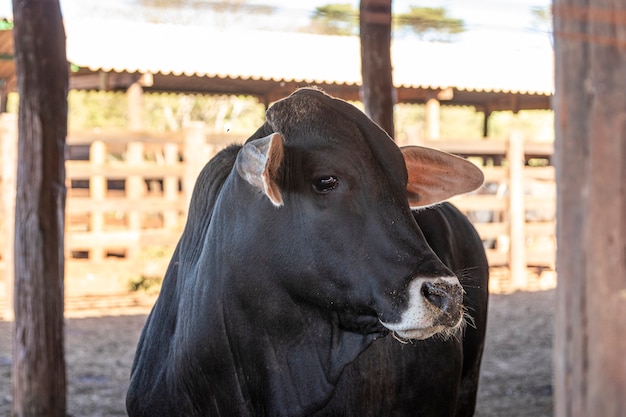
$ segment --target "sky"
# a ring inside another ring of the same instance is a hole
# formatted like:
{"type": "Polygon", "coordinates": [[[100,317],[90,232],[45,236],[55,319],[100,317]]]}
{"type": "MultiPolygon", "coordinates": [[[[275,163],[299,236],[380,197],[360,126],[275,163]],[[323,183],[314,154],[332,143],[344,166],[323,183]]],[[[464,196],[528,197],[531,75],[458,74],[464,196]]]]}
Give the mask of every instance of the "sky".
{"type": "MultiPolygon", "coordinates": [[[[528,47],[550,47],[550,36],[547,28],[536,28],[530,11],[532,7],[548,7],[552,0],[407,0],[393,0],[394,13],[404,11],[411,5],[426,7],[445,7],[451,16],[465,20],[467,30],[457,41],[470,43],[474,45],[498,43],[506,43],[511,46],[518,44],[528,47]]],[[[244,28],[256,27],[262,29],[287,29],[307,25],[310,14],[315,7],[331,3],[351,3],[358,9],[358,0],[268,0],[264,1],[248,0],[249,3],[257,3],[275,6],[277,11],[271,16],[251,16],[249,21],[240,19],[234,20],[222,19],[222,24],[229,26],[240,26],[244,28]]],[[[90,18],[115,19],[129,20],[137,18],[136,8],[132,6],[139,0],[60,0],[63,16],[66,21],[79,20],[90,18]]],[[[0,0],[0,16],[11,17],[11,0],[0,0]]],[[[202,12],[192,11],[188,16],[199,24],[207,24],[208,20],[202,20],[202,12]]]]}

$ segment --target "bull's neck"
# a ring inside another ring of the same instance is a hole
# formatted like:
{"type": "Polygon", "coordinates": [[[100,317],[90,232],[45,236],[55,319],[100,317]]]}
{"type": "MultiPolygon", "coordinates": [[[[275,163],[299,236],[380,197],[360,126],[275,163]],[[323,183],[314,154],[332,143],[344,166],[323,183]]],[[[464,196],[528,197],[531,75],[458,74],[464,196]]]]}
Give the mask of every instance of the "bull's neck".
{"type": "Polygon", "coordinates": [[[289,416],[308,415],[320,409],[333,395],[335,385],[345,366],[354,360],[376,338],[342,330],[337,316],[333,314],[326,315],[284,299],[282,317],[263,317],[267,311],[244,311],[235,306],[225,309],[225,323],[232,329],[246,329],[243,335],[229,331],[229,346],[238,364],[237,381],[246,381],[246,388],[254,407],[253,415],[289,416]]]}
{"type": "MultiPolygon", "coordinates": [[[[247,305],[227,289],[220,298],[208,299],[203,309],[194,313],[197,322],[190,328],[207,330],[201,340],[194,339],[191,348],[197,351],[189,353],[199,358],[201,378],[217,383],[222,394],[212,399],[215,404],[225,401],[220,408],[226,408],[246,404],[246,410],[238,410],[239,415],[262,416],[288,416],[308,415],[323,407],[332,397],[335,384],[345,366],[354,360],[376,338],[377,334],[363,335],[340,329],[338,316],[334,313],[325,313],[308,306],[303,306],[278,290],[272,295],[271,305],[261,308],[257,305],[247,305]],[[200,323],[202,314],[213,318],[210,327],[205,323],[200,323]],[[232,396],[240,397],[240,404],[232,404],[232,396]],[[234,394],[225,396],[226,391],[234,394]]],[[[227,274],[223,284],[228,288],[227,282],[229,278],[227,274]]],[[[259,293],[256,298],[262,298],[265,294],[259,293]]]]}

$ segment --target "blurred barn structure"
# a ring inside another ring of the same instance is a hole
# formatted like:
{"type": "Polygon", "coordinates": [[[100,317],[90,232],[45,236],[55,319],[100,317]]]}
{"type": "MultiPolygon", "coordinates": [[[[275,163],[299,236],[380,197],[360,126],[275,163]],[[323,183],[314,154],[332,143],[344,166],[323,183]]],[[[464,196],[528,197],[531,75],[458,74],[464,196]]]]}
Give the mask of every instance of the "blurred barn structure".
{"type": "MultiPolygon", "coordinates": [[[[293,92],[298,87],[315,85],[336,96],[353,101],[360,100],[361,79],[359,38],[275,32],[217,31],[204,27],[138,23],[107,23],[96,19],[67,24],[67,52],[70,89],[83,90],[125,91],[129,105],[129,130],[125,132],[70,132],[67,140],[70,150],[66,165],[69,187],[67,209],[68,215],[66,253],[69,259],[86,257],[91,260],[133,258],[143,244],[151,243],[174,244],[179,234],[173,226],[182,223],[186,209],[186,197],[201,166],[220,144],[215,142],[196,125],[184,132],[162,135],[145,132],[142,119],[142,94],[171,93],[253,96],[266,105],[293,92]],[[159,222],[152,221],[151,209],[158,213],[159,222]],[[115,182],[124,184],[122,190],[109,187],[115,182]],[[110,163],[112,154],[124,161],[110,163]],[[76,184],[86,185],[88,189],[72,188],[76,184]]],[[[553,95],[553,55],[551,47],[476,51],[454,43],[432,43],[401,39],[392,43],[393,75],[397,103],[425,104],[424,136],[421,143],[497,166],[486,167],[488,186],[483,195],[456,202],[478,220],[487,215],[477,227],[485,239],[492,266],[507,266],[524,276],[527,264],[554,269],[554,199],[553,166],[519,172],[512,188],[510,167],[525,164],[533,158],[543,158],[550,166],[553,147],[551,143],[536,143],[513,134],[518,144],[513,157],[507,140],[458,141],[440,137],[440,106],[469,106],[485,114],[483,136],[488,137],[488,116],[495,112],[550,109],[553,95]],[[525,253],[520,248],[536,235],[551,241],[548,247],[525,253]],[[548,190],[520,201],[533,181],[548,190]],[[537,222],[531,217],[542,211],[549,214],[537,222]]],[[[5,111],[8,94],[16,90],[12,30],[0,31],[0,110],[5,111]]],[[[11,156],[5,156],[3,187],[10,187],[11,156]]],[[[0,271],[8,256],[7,239],[0,238],[0,271]]],[[[8,121],[2,125],[3,137],[15,138],[15,130],[8,121]]],[[[4,213],[10,211],[10,193],[5,193],[4,213]]],[[[522,276],[510,289],[524,285],[522,276]]],[[[67,262],[68,273],[72,273],[75,263],[67,262]]],[[[16,139],[4,139],[6,149],[14,149],[7,144],[16,139]]]]}

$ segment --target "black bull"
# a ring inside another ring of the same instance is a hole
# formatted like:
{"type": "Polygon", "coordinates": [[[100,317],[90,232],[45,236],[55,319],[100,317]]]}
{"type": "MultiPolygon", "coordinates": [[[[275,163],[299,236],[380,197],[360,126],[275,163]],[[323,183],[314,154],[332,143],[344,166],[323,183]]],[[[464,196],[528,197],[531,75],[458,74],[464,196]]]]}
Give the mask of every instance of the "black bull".
{"type": "Polygon", "coordinates": [[[483,174],[469,162],[451,155],[419,147],[400,148],[376,125],[352,105],[313,89],[301,89],[267,109],[267,122],[242,146],[229,146],[209,162],[199,176],[193,194],[187,224],[166,273],[161,293],[145,325],[138,345],[127,398],[128,416],[464,416],[473,414],[486,324],[488,268],[480,239],[465,217],[448,203],[434,205],[450,196],[480,187],[483,174]],[[413,212],[410,208],[432,206],[413,212]]]}

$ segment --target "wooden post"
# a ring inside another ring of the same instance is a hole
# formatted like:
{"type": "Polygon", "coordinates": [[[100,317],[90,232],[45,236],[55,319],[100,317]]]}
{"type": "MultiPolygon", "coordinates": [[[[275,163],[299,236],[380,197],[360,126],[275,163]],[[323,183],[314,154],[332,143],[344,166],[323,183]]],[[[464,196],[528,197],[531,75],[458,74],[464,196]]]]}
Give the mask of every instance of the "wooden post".
{"type": "Polygon", "coordinates": [[[8,103],[9,87],[9,83],[10,81],[5,80],[2,86],[0,86],[0,113],[6,113],[7,111],[8,103]]]}
{"type": "Polygon", "coordinates": [[[140,82],[134,82],[127,90],[128,109],[129,125],[129,129],[132,130],[139,131],[144,129],[143,116],[143,89],[140,82]]]}
{"type": "Polygon", "coordinates": [[[626,119],[623,112],[626,107],[626,62],[624,58],[626,39],[622,17],[626,15],[626,4],[621,0],[556,0],[553,5],[555,46],[555,161],[557,184],[557,267],[558,275],[556,321],[554,347],[555,381],[555,417],[624,417],[626,408],[626,119]]]}
{"type": "Polygon", "coordinates": [[[525,225],[524,182],[524,169],[525,163],[524,140],[523,135],[518,131],[513,131],[510,135],[507,150],[507,157],[509,172],[509,236],[510,240],[509,255],[509,266],[511,281],[513,289],[520,289],[525,288],[527,283],[526,268],[526,248],[525,225]]]}
{"type": "Polygon", "coordinates": [[[483,137],[484,139],[488,138],[489,134],[489,128],[488,130],[489,124],[489,120],[491,115],[491,111],[486,109],[485,109],[483,113],[484,114],[483,125],[483,137]]]}
{"type": "Polygon", "coordinates": [[[391,0],[360,0],[360,36],[361,44],[362,100],[365,110],[369,117],[377,123],[393,138],[394,134],[393,109],[395,102],[395,90],[392,79],[392,72],[390,51],[391,35],[391,0]]]}
{"type": "Polygon", "coordinates": [[[14,316],[13,305],[14,259],[15,204],[16,192],[17,158],[18,136],[16,115],[4,113],[0,117],[0,133],[2,181],[1,196],[3,203],[3,216],[1,229],[4,236],[3,243],[4,245],[1,251],[4,265],[4,277],[6,289],[6,293],[5,307],[2,315],[4,320],[13,320],[14,316]]]}
{"type": "MultiPolygon", "coordinates": [[[[89,184],[90,199],[96,202],[102,202],[106,199],[107,189],[107,180],[104,175],[98,174],[90,177],[89,184]]],[[[95,141],[91,144],[90,151],[90,163],[95,170],[102,170],[106,162],[107,147],[103,141],[95,141]]],[[[93,211],[90,216],[90,230],[96,236],[104,232],[104,227],[105,223],[104,212],[100,211],[93,211]]],[[[91,261],[101,261],[104,257],[104,247],[98,243],[96,237],[96,242],[93,242],[89,257],[91,261]]]]}
{"type": "MultiPolygon", "coordinates": [[[[165,176],[163,183],[163,191],[164,197],[167,202],[175,203],[179,197],[179,178],[173,175],[165,176]]],[[[166,143],[164,146],[164,158],[166,166],[175,166],[178,162],[178,145],[175,143],[166,143]]],[[[178,210],[166,210],[163,215],[163,227],[166,229],[175,229],[178,224],[178,210]]]]}
{"type": "Polygon", "coordinates": [[[12,383],[13,389],[13,401],[10,415],[18,417],[65,417],[67,413],[66,388],[67,384],[64,345],[64,242],[66,189],[65,180],[65,158],[67,127],[67,96],[69,85],[64,31],[59,0],[13,0],[15,60],[19,93],[17,181],[16,185],[14,258],[15,264],[12,383]]]}
{"type": "MultiPolygon", "coordinates": [[[[144,196],[145,187],[144,178],[139,175],[132,175],[127,177],[125,187],[126,197],[135,203],[140,204],[139,200],[144,196]]],[[[132,142],[127,145],[127,154],[126,163],[135,166],[140,166],[144,164],[144,144],[140,142],[132,142]]],[[[128,225],[129,231],[140,234],[142,226],[142,215],[140,210],[132,210],[127,213],[128,225]]],[[[136,246],[131,246],[126,248],[126,254],[129,259],[136,258],[140,248],[136,246]]]]}
{"type": "Polygon", "coordinates": [[[438,140],[440,137],[440,104],[439,100],[435,97],[430,97],[427,101],[425,105],[425,130],[426,138],[430,140],[438,140]]]}
{"type": "Polygon", "coordinates": [[[183,156],[185,169],[184,173],[183,190],[185,197],[185,210],[188,210],[193,190],[197,177],[207,161],[204,156],[206,144],[205,135],[205,124],[202,122],[189,122],[185,127],[183,156]]]}

